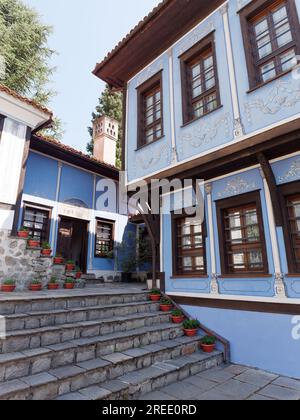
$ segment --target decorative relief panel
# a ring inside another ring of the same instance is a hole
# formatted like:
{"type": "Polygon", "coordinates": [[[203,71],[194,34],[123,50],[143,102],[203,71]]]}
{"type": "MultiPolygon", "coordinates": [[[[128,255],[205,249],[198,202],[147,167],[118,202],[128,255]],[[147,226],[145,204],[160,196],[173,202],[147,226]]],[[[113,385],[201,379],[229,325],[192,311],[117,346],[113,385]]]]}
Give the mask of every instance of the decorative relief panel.
{"type": "Polygon", "coordinates": [[[151,146],[144,148],[143,151],[136,151],[136,158],[135,163],[133,169],[135,177],[139,172],[137,171],[141,170],[145,171],[154,168],[157,164],[161,163],[167,166],[171,164],[172,154],[172,148],[168,145],[164,144],[159,147],[155,147],[151,146]]]}
{"type": "Polygon", "coordinates": [[[297,87],[292,84],[292,81],[286,82],[280,80],[276,82],[274,86],[264,97],[245,103],[245,109],[249,125],[252,124],[253,111],[257,111],[261,114],[270,115],[275,115],[280,111],[285,108],[293,108],[300,100],[300,83],[297,87]]]}
{"type": "Polygon", "coordinates": [[[210,22],[203,28],[202,26],[196,29],[184,40],[180,46],[179,53],[179,55],[181,55],[187,51],[192,47],[203,39],[208,35],[215,30],[214,23],[210,22]]]}
{"type": "Polygon", "coordinates": [[[294,180],[300,179],[300,157],[292,162],[289,169],[284,176],[279,177],[279,183],[282,184],[290,182],[294,180]]]}
{"type": "Polygon", "coordinates": [[[159,60],[152,65],[150,66],[137,77],[136,82],[136,87],[138,87],[144,83],[160,71],[163,70],[164,64],[163,65],[163,60],[159,60]]]}
{"type": "Polygon", "coordinates": [[[218,118],[211,124],[203,121],[195,125],[193,129],[187,131],[180,137],[179,142],[179,152],[182,156],[187,149],[187,145],[195,149],[200,149],[206,145],[210,145],[213,147],[217,136],[222,127],[223,128],[222,132],[223,136],[229,137],[230,133],[229,123],[230,123],[230,114],[225,114],[218,118]]]}
{"type": "Polygon", "coordinates": [[[226,188],[222,191],[218,193],[218,198],[220,199],[229,197],[243,194],[252,191],[257,190],[259,187],[256,182],[248,181],[241,176],[237,176],[236,178],[232,179],[227,183],[226,188]]]}

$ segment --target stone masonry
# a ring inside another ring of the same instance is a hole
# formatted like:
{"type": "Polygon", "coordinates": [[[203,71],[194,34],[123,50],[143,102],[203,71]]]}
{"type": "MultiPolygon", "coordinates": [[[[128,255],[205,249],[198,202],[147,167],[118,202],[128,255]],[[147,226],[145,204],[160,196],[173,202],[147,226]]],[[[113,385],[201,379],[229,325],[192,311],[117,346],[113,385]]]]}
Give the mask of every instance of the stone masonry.
{"type": "MultiPolygon", "coordinates": [[[[28,285],[31,281],[36,279],[41,281],[44,287],[52,277],[56,277],[59,283],[63,284],[66,277],[65,268],[64,266],[53,266],[52,258],[46,257],[42,257],[39,249],[37,250],[28,249],[26,240],[10,236],[10,231],[4,230],[0,230],[0,284],[7,279],[12,279],[16,281],[16,289],[20,291],[27,289],[28,285]]],[[[77,281],[77,286],[82,287],[83,285],[81,281],[77,281]]]]}

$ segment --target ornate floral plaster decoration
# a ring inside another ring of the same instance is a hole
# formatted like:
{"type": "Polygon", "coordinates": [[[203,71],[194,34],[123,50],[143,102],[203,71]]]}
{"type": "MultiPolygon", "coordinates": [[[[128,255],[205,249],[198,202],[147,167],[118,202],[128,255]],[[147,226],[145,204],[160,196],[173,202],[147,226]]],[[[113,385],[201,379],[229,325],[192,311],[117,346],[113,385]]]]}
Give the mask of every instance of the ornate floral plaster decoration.
{"type": "Polygon", "coordinates": [[[245,104],[245,110],[247,115],[248,123],[252,125],[252,110],[259,111],[259,114],[271,115],[275,115],[280,111],[285,108],[293,108],[300,100],[300,83],[298,86],[294,86],[291,81],[287,82],[281,81],[283,80],[278,80],[275,84],[273,88],[269,90],[268,94],[261,98],[249,102],[245,104]]]}
{"type": "Polygon", "coordinates": [[[215,28],[213,22],[208,22],[205,27],[201,26],[195,29],[190,35],[186,37],[180,46],[179,53],[179,55],[181,55],[203,39],[208,35],[215,30],[215,28]]]}
{"type": "Polygon", "coordinates": [[[160,148],[154,147],[145,148],[143,152],[137,152],[136,161],[136,167],[135,165],[136,170],[140,169],[145,170],[152,168],[161,162],[167,165],[171,164],[172,155],[172,151],[169,145],[162,145],[160,148]]]}
{"type": "Polygon", "coordinates": [[[226,187],[223,191],[218,193],[218,198],[223,198],[238,195],[252,191],[258,189],[258,185],[254,182],[250,181],[246,181],[245,179],[240,176],[237,176],[237,177],[231,180],[227,183],[226,187]]]}
{"type": "Polygon", "coordinates": [[[230,118],[230,114],[225,114],[218,118],[211,124],[202,121],[200,124],[195,124],[194,128],[186,132],[180,137],[179,142],[179,153],[183,155],[189,145],[190,146],[195,149],[199,149],[206,145],[212,145],[218,133],[222,126],[224,129],[222,133],[224,137],[228,137],[230,134],[229,124],[230,118]]]}
{"type": "Polygon", "coordinates": [[[153,76],[163,69],[163,60],[159,60],[150,66],[141,74],[137,77],[136,82],[136,87],[138,87],[148,80],[153,76]]]}
{"type": "Polygon", "coordinates": [[[276,273],[275,276],[275,296],[278,298],[285,298],[287,297],[285,287],[284,278],[285,280],[285,275],[282,273],[276,273]]]}
{"type": "Polygon", "coordinates": [[[295,179],[300,179],[300,158],[297,159],[291,163],[290,167],[286,174],[283,176],[279,177],[279,183],[286,183],[295,179]]]}
{"type": "Polygon", "coordinates": [[[215,295],[219,295],[219,291],[218,276],[219,278],[218,274],[215,273],[211,275],[211,286],[210,290],[211,294],[215,295]]]}

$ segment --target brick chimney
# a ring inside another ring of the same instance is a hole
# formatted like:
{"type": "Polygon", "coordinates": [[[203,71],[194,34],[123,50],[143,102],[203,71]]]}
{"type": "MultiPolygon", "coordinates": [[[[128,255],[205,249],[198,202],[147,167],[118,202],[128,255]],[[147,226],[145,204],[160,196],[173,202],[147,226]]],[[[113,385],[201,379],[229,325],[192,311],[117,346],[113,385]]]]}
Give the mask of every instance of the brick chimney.
{"type": "Polygon", "coordinates": [[[119,126],[117,121],[107,116],[103,116],[98,118],[94,121],[93,128],[94,154],[93,154],[96,159],[108,164],[115,166],[116,164],[116,151],[118,136],[119,126]]]}

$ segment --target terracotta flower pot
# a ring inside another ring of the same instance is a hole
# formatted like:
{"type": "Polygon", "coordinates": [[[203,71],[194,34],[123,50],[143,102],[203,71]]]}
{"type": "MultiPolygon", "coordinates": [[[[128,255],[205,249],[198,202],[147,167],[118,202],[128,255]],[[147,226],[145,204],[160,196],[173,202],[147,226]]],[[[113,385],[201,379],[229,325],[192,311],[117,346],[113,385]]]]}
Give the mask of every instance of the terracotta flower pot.
{"type": "Polygon", "coordinates": [[[77,272],[76,275],[76,279],[81,279],[82,273],[81,272],[77,272]]]}
{"type": "Polygon", "coordinates": [[[18,234],[17,235],[19,238],[28,239],[29,235],[29,232],[27,231],[18,231],[18,234]]]}
{"type": "Polygon", "coordinates": [[[74,283],[65,283],[64,285],[64,289],[65,289],[69,290],[74,289],[75,285],[74,283]]]}
{"type": "Polygon", "coordinates": [[[40,246],[40,242],[38,241],[33,240],[29,240],[28,242],[28,246],[31,248],[39,248],[40,246]]]}
{"type": "Polygon", "coordinates": [[[67,264],[66,267],[66,271],[70,272],[73,271],[74,271],[75,267],[75,265],[73,264],[67,264]]]}
{"type": "Polygon", "coordinates": [[[42,255],[45,256],[50,256],[52,252],[52,250],[50,249],[43,249],[41,252],[42,255]]]}
{"type": "Polygon", "coordinates": [[[198,331],[197,329],[192,329],[190,330],[184,329],[184,334],[189,337],[195,337],[197,335],[198,331]]]}
{"type": "Polygon", "coordinates": [[[200,348],[201,348],[203,352],[208,353],[212,353],[215,349],[216,344],[215,346],[215,344],[211,345],[207,345],[200,343],[200,348]]]}
{"type": "Polygon", "coordinates": [[[184,316],[172,316],[172,322],[175,324],[179,324],[183,323],[184,319],[185,319],[184,316]]]}
{"type": "Polygon", "coordinates": [[[29,287],[30,290],[34,292],[41,291],[42,289],[42,285],[40,284],[31,284],[29,287]]]}
{"type": "Polygon", "coordinates": [[[64,263],[64,259],[61,257],[56,257],[53,259],[53,263],[59,265],[59,264],[63,264],[64,263]]]}
{"type": "Polygon", "coordinates": [[[168,312],[172,310],[173,306],[174,305],[166,305],[162,304],[161,306],[160,304],[160,310],[163,312],[168,312]]]}
{"type": "Polygon", "coordinates": [[[59,288],[59,284],[53,283],[49,284],[48,285],[48,290],[57,290],[59,288]]]}
{"type": "Polygon", "coordinates": [[[15,291],[14,290],[16,289],[16,286],[14,285],[2,285],[1,287],[1,291],[6,293],[10,293],[15,291]]]}
{"type": "Polygon", "coordinates": [[[155,302],[159,302],[161,299],[161,295],[149,295],[151,301],[155,302]]]}

